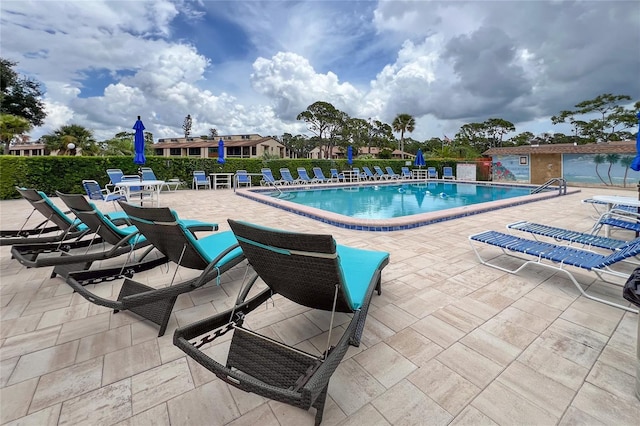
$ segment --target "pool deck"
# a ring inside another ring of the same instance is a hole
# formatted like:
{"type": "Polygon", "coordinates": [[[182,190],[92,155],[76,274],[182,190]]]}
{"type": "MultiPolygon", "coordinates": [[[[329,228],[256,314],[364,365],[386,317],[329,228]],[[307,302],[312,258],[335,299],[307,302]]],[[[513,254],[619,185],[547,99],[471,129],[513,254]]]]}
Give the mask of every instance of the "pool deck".
{"type": "MultiPolygon", "coordinates": [[[[389,251],[390,263],[382,273],[382,296],[374,295],[360,347],[350,349],[331,380],[322,425],[522,425],[585,424],[636,425],[640,416],[640,403],[634,394],[638,315],[585,299],[563,274],[531,267],[514,276],[479,264],[467,236],[489,229],[504,230],[506,224],[523,219],[586,232],[593,223],[593,208],[580,202],[594,195],[638,195],[634,185],[629,190],[581,188],[581,192],[400,231],[368,232],[340,228],[235,195],[231,190],[185,190],[161,194],[160,203],[174,208],[181,217],[219,222],[221,230],[228,230],[227,217],[294,231],[332,234],[340,244],[389,251]]],[[[50,278],[51,268],[26,269],[10,257],[10,247],[0,247],[0,424],[60,425],[64,424],[103,425],[312,425],[315,414],[234,389],[186,357],[172,342],[173,330],[226,309],[234,300],[246,269],[244,263],[224,275],[220,288],[212,284],[179,297],[165,336],[157,338],[158,328],[127,312],[115,314],[74,294],[61,278],[50,278]]],[[[278,299],[251,322],[254,329],[286,339],[304,350],[316,351],[326,329],[327,317],[278,299]]],[[[25,200],[0,201],[0,228],[18,228],[31,209],[25,200]]],[[[623,304],[620,287],[599,283],[593,274],[571,267],[577,279],[597,295],[623,304]]],[[[159,267],[136,275],[135,279],[157,287],[169,284],[174,268],[159,267]]],[[[122,281],[97,284],[94,289],[102,296],[116,298],[122,281]]],[[[481,253],[508,262],[497,249],[485,247],[481,253]]],[[[634,235],[621,230],[612,236],[627,240],[634,235]]],[[[197,275],[197,271],[179,270],[181,279],[197,275]]],[[[100,206],[107,212],[112,204],[100,206]]]]}

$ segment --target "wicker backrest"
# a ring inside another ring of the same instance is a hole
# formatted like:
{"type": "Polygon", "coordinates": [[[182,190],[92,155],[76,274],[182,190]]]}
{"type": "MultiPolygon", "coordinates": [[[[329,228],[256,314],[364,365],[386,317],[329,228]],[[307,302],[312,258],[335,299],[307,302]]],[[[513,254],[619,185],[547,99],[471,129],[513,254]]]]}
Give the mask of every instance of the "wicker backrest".
{"type": "Polygon", "coordinates": [[[256,272],[273,291],[295,302],[315,309],[332,310],[336,288],[338,284],[338,294],[336,304],[336,311],[345,312],[353,312],[347,302],[343,289],[343,280],[335,241],[331,235],[311,234],[304,234],[266,228],[229,219],[228,221],[247,259],[256,272]]]}
{"type": "Polygon", "coordinates": [[[24,199],[26,199],[33,207],[36,210],[62,230],[67,230],[74,222],[52,202],[43,192],[25,188],[16,187],[16,189],[24,199]]]}
{"type": "Polygon", "coordinates": [[[167,207],[142,207],[120,201],[119,204],[126,213],[130,220],[153,246],[173,262],[188,268],[202,270],[206,268],[209,262],[203,256],[194,237],[185,227],[180,224],[177,214],[167,207]]]}
{"type": "Polygon", "coordinates": [[[132,231],[124,232],[116,226],[107,218],[102,213],[93,203],[89,203],[83,195],[79,194],[66,194],[56,191],[56,193],[62,200],[85,225],[89,227],[92,231],[101,236],[103,240],[112,245],[116,245],[128,234],[132,231]]]}

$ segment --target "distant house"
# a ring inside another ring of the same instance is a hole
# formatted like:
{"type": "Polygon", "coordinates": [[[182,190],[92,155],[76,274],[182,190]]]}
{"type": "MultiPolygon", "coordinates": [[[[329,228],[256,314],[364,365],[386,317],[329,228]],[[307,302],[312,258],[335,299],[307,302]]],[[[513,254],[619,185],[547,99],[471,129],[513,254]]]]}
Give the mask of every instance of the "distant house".
{"type": "Polygon", "coordinates": [[[36,141],[37,142],[30,143],[14,144],[10,146],[8,155],[23,156],[39,156],[48,155],[48,151],[46,151],[44,143],[40,143],[36,141]]]}
{"type": "Polygon", "coordinates": [[[615,141],[602,143],[594,143],[582,145],[568,144],[551,144],[529,145],[510,147],[491,148],[482,154],[491,157],[492,167],[492,180],[497,181],[530,183],[540,185],[553,178],[563,178],[569,183],[584,185],[626,186],[631,182],[637,182],[640,178],[640,173],[628,168],[636,154],[636,141],[615,141]]]}
{"type": "Polygon", "coordinates": [[[266,152],[270,155],[286,158],[286,151],[284,145],[270,137],[263,137],[257,134],[249,134],[245,135],[224,135],[213,138],[205,136],[182,138],[164,138],[160,139],[153,146],[156,156],[171,157],[218,158],[218,146],[220,138],[224,141],[225,158],[253,158],[262,157],[266,152]]]}
{"type": "MultiPolygon", "coordinates": [[[[358,149],[357,155],[354,150],[354,156],[359,155],[370,155],[377,159],[381,150],[377,147],[362,147],[358,149]]],[[[308,158],[315,159],[325,159],[324,155],[327,147],[323,147],[322,150],[317,146],[308,153],[308,158]]],[[[337,159],[346,158],[346,152],[340,147],[334,146],[331,150],[331,159],[337,159]]],[[[397,159],[402,159],[402,151],[397,149],[392,152],[392,158],[397,159]]],[[[415,155],[405,152],[404,159],[411,159],[415,158],[415,155]]]]}

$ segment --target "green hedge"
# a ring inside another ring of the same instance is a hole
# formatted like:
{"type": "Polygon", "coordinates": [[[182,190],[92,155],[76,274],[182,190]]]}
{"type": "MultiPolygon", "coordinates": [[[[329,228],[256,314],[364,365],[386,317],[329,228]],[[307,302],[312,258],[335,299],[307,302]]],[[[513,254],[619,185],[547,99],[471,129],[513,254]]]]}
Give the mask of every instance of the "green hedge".
{"type": "MultiPolygon", "coordinates": [[[[0,199],[20,198],[15,186],[38,189],[49,195],[54,195],[56,190],[67,193],[84,193],[81,183],[82,179],[94,179],[103,187],[110,181],[105,171],[110,168],[119,168],[126,174],[137,174],[138,165],[133,164],[131,157],[36,156],[32,157],[0,156],[0,199]]],[[[345,159],[335,160],[307,159],[275,159],[271,160],[230,158],[221,166],[215,158],[209,159],[174,157],[173,158],[149,156],[145,166],[152,168],[159,179],[167,180],[173,178],[181,179],[190,187],[193,170],[203,170],[207,173],[224,172],[231,173],[243,169],[250,173],[259,173],[263,167],[269,167],[273,172],[275,177],[279,178],[279,168],[290,168],[295,178],[297,167],[305,167],[311,177],[313,167],[320,167],[328,178],[331,167],[342,171],[349,168],[345,159]]],[[[377,165],[383,167],[390,166],[397,174],[408,160],[354,159],[353,167],[359,167],[377,165]]],[[[427,166],[435,166],[441,175],[443,165],[455,167],[454,161],[427,160],[427,166]]],[[[254,175],[253,184],[258,186],[260,178],[254,175]]],[[[484,179],[480,173],[477,178],[484,179]]]]}

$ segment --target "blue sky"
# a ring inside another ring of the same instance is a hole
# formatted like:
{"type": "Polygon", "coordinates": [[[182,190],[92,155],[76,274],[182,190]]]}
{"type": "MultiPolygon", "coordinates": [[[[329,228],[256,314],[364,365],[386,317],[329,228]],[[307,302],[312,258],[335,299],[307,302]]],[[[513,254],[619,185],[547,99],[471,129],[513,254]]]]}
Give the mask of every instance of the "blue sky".
{"type": "Polygon", "coordinates": [[[379,119],[390,123],[399,112],[413,114],[418,124],[410,136],[421,141],[432,137],[453,136],[463,124],[499,117],[514,122],[518,131],[571,133],[569,127],[552,125],[549,117],[603,93],[624,94],[640,100],[640,3],[631,1],[320,1],[216,1],[158,0],[106,1],[6,0],[0,3],[0,38],[2,57],[19,62],[17,70],[44,83],[48,117],[44,126],[33,130],[32,139],[68,124],[80,124],[93,130],[98,141],[130,128],[139,114],[155,138],[181,136],[184,117],[189,113],[193,119],[193,135],[206,134],[214,127],[222,134],[259,133],[264,135],[309,134],[305,125],[294,118],[316,100],[328,101],[353,117],[379,119]]]}

